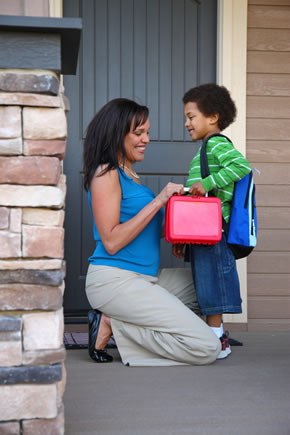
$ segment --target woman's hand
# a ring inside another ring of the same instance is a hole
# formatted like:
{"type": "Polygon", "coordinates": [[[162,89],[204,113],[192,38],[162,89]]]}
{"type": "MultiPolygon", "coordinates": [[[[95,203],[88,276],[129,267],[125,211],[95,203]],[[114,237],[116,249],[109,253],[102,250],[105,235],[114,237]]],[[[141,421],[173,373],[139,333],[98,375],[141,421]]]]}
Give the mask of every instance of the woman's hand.
{"type": "Polygon", "coordinates": [[[176,257],[180,259],[184,258],[184,248],[185,244],[182,243],[172,244],[172,254],[176,257]]]}
{"type": "Polygon", "coordinates": [[[201,182],[199,181],[195,183],[190,187],[188,194],[189,193],[193,195],[200,196],[205,196],[206,192],[201,182]]]}
{"type": "Polygon", "coordinates": [[[178,184],[170,182],[163,188],[163,190],[156,196],[156,200],[160,201],[162,207],[165,206],[171,196],[175,194],[183,194],[184,192],[184,187],[182,184],[178,184]]]}

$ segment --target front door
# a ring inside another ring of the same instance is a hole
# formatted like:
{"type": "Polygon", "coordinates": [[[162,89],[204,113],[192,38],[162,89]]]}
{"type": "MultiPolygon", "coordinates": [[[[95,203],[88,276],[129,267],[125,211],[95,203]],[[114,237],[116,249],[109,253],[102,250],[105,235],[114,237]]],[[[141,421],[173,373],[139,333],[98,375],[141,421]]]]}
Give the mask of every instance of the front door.
{"type": "MultiPolygon", "coordinates": [[[[88,264],[87,260],[94,250],[94,243],[92,231],[92,221],[87,202],[87,196],[82,187],[82,141],[87,125],[96,112],[108,101],[117,97],[125,97],[148,106],[150,111],[150,143],[147,148],[144,162],[136,164],[134,168],[141,176],[142,181],[157,194],[168,181],[184,183],[189,164],[198,146],[192,143],[184,127],[182,96],[187,89],[201,83],[216,82],[216,23],[217,19],[216,0],[64,0],[64,17],[83,17],[83,28],[77,76],[68,76],[64,78],[65,93],[70,102],[70,111],[68,115],[68,134],[67,153],[64,164],[64,171],[67,176],[67,189],[65,232],[65,257],[67,264],[66,289],[64,302],[65,313],[83,313],[90,308],[83,289],[88,264]]],[[[184,263],[171,256],[171,245],[161,241],[161,267],[184,267],[184,263]]]]}

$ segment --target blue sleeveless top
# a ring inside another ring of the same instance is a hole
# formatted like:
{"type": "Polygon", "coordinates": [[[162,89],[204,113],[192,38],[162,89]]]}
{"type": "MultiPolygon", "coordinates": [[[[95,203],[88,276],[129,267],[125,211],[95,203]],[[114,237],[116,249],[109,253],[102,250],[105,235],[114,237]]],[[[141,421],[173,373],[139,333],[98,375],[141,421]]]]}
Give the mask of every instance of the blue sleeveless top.
{"type": "MultiPolygon", "coordinates": [[[[140,234],[131,242],[112,256],[105,249],[97,230],[95,223],[93,224],[94,238],[96,241],[96,247],[94,253],[89,259],[90,263],[96,265],[105,265],[133,271],[142,274],[157,276],[160,263],[160,240],[161,228],[164,216],[164,209],[161,209],[153,218],[140,234]]],[[[122,169],[117,168],[122,192],[120,215],[120,223],[126,222],[132,218],[149,203],[154,199],[155,195],[150,189],[143,185],[136,184],[122,169]]],[[[92,214],[91,193],[89,189],[88,196],[89,204],[92,214]]]]}

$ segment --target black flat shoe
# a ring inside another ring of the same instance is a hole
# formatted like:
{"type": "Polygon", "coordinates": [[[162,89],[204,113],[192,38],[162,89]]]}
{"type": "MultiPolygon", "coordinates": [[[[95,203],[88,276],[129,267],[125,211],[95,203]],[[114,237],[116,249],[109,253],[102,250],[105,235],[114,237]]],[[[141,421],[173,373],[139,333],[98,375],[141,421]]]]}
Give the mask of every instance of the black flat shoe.
{"type": "Polygon", "coordinates": [[[106,352],[106,350],[101,349],[99,350],[95,349],[95,345],[97,338],[101,319],[102,313],[94,310],[88,311],[88,327],[89,331],[88,336],[88,349],[89,355],[93,361],[100,363],[113,362],[113,357],[106,352]]]}

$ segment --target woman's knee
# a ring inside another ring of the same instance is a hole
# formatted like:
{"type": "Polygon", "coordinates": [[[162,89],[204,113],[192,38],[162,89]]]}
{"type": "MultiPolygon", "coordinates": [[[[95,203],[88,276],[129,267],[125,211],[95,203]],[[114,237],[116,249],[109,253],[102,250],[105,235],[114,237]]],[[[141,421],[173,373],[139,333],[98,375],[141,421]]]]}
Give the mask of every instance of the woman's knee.
{"type": "Polygon", "coordinates": [[[208,362],[207,364],[211,364],[212,363],[216,360],[219,353],[221,349],[221,344],[220,340],[216,337],[213,337],[214,339],[207,343],[206,344],[204,347],[204,351],[208,362]]]}

